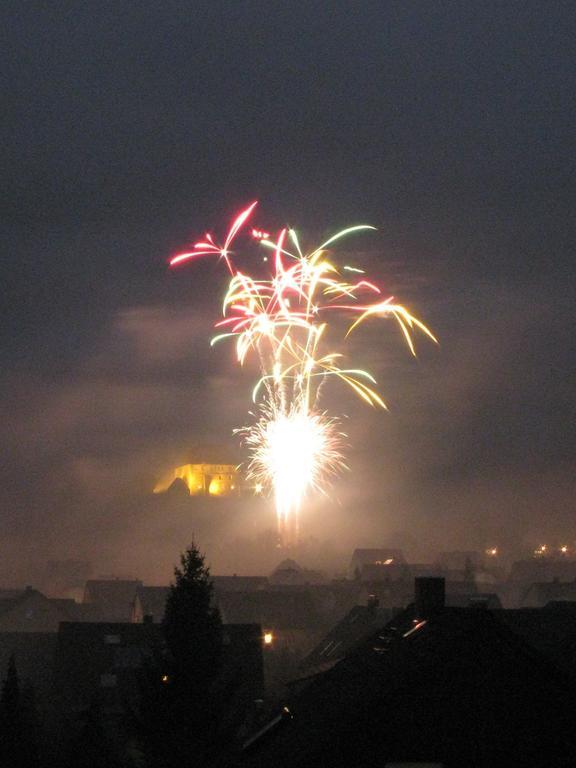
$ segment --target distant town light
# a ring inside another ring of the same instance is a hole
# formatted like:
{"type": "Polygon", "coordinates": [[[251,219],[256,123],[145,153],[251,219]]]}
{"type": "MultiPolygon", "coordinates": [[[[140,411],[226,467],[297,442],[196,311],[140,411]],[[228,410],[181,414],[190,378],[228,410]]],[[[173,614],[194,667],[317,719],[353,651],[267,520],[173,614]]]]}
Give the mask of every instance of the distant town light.
{"type": "Polygon", "coordinates": [[[498,551],[497,547],[493,547],[485,550],[486,555],[491,556],[493,557],[498,555],[498,551]]]}
{"type": "Polygon", "coordinates": [[[568,547],[565,545],[564,545],[560,547],[560,552],[564,554],[566,554],[568,550],[568,547]]]}
{"type": "Polygon", "coordinates": [[[265,646],[266,645],[271,645],[273,641],[273,633],[271,632],[265,632],[263,637],[265,646]]]}
{"type": "Polygon", "coordinates": [[[543,544],[545,545],[542,545],[538,548],[534,550],[534,555],[537,557],[542,557],[546,554],[547,550],[547,545],[543,544]]]}
{"type": "Polygon", "coordinates": [[[163,674],[161,679],[163,683],[168,683],[169,681],[169,676],[165,674],[163,674]]]}

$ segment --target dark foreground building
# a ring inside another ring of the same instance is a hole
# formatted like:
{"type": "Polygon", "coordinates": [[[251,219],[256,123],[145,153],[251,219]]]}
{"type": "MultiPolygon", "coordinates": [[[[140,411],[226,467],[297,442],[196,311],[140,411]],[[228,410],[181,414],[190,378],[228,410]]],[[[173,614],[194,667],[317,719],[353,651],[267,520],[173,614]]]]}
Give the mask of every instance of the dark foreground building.
{"type": "Polygon", "coordinates": [[[482,607],[444,608],[439,590],[427,597],[424,590],[419,600],[363,642],[329,670],[295,682],[292,695],[264,727],[245,742],[238,764],[247,768],[273,767],[307,768],[314,766],[384,768],[389,765],[431,763],[447,768],[508,766],[537,768],[541,766],[572,766],[576,764],[575,692],[572,680],[511,630],[494,614],[482,607]]]}
{"type": "MultiPolygon", "coordinates": [[[[109,714],[123,714],[127,704],[137,707],[139,695],[139,675],[144,661],[163,646],[162,626],[151,621],[140,623],[84,623],[62,622],[57,639],[55,673],[55,682],[63,712],[75,717],[85,712],[96,699],[109,714]]],[[[245,702],[251,702],[263,693],[262,631],[259,625],[223,625],[223,678],[237,681],[235,692],[245,702]]]]}

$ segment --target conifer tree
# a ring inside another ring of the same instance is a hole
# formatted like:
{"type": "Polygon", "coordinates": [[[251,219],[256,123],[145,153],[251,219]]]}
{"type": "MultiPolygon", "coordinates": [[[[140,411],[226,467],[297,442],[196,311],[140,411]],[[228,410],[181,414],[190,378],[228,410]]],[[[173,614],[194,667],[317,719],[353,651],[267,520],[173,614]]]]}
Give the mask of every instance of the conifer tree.
{"type": "Polygon", "coordinates": [[[201,553],[193,542],[181,556],[181,566],[174,569],[175,580],[171,587],[167,600],[163,625],[165,638],[173,666],[174,675],[195,693],[197,697],[202,698],[219,674],[222,649],[222,624],[219,611],[213,604],[213,584],[201,553]]]}
{"type": "Polygon", "coordinates": [[[224,703],[219,679],[222,651],[222,625],[220,613],[213,603],[213,585],[202,554],[193,542],[180,557],[180,566],[174,569],[174,580],[167,599],[163,626],[166,654],[155,653],[141,669],[140,742],[151,764],[160,768],[186,765],[205,764],[219,742],[219,722],[222,718],[224,703]]]}

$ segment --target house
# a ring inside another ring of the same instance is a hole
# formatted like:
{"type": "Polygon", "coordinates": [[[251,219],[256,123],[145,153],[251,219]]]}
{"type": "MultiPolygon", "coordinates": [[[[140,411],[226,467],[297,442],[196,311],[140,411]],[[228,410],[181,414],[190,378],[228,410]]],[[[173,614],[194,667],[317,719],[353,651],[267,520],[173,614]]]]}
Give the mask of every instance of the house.
{"type": "Polygon", "coordinates": [[[57,599],[49,598],[29,585],[23,590],[6,590],[0,591],[0,632],[7,633],[44,633],[57,632],[59,623],[64,620],[82,620],[84,616],[83,607],[72,599],[57,599]]]}
{"type": "Polygon", "coordinates": [[[542,608],[531,608],[509,609],[498,612],[498,618],[512,631],[545,656],[559,668],[568,673],[576,680],[576,603],[563,600],[558,602],[552,601],[542,608]]]}
{"type": "MultiPolygon", "coordinates": [[[[116,716],[126,711],[126,705],[136,706],[140,697],[139,671],[144,661],[163,648],[162,625],[146,620],[142,623],[100,622],[96,623],[63,622],[58,633],[55,661],[55,687],[61,711],[69,717],[78,718],[96,701],[107,715],[116,716]]],[[[222,678],[237,702],[246,704],[262,694],[263,683],[262,660],[262,631],[259,625],[223,626],[223,643],[222,678]]]]}
{"type": "Polygon", "coordinates": [[[335,767],[428,764],[482,768],[504,765],[533,768],[573,766],[576,737],[572,722],[576,696],[572,680],[503,624],[499,617],[502,612],[464,608],[445,608],[440,590],[435,587],[429,592],[423,588],[411,607],[374,632],[326,672],[317,673],[292,691],[268,722],[246,740],[236,765],[245,768],[307,768],[318,764],[335,767]]]}
{"type": "Polygon", "coordinates": [[[368,599],[367,604],[354,606],[322,639],[310,653],[300,662],[299,669],[302,675],[309,676],[332,666],[347,654],[353,647],[376,629],[392,619],[392,610],[385,608],[379,608],[378,599],[372,596],[368,599]]]}
{"type": "Polygon", "coordinates": [[[320,584],[326,582],[326,577],[319,571],[303,569],[292,559],[289,558],[282,561],[276,568],[269,577],[269,581],[271,585],[297,585],[320,584]]]}
{"type": "Polygon", "coordinates": [[[362,570],[365,566],[392,566],[405,565],[406,562],[403,553],[401,549],[381,548],[358,548],[354,550],[349,567],[349,578],[361,578],[362,570]]]}
{"type": "Polygon", "coordinates": [[[153,623],[161,623],[164,617],[166,602],[168,595],[170,591],[170,587],[158,586],[141,586],[137,588],[132,608],[131,621],[135,623],[143,623],[147,616],[153,623]]]}
{"type": "Polygon", "coordinates": [[[100,579],[98,580],[88,580],[85,586],[83,602],[86,605],[91,605],[98,614],[98,620],[106,622],[127,622],[131,620],[135,598],[138,590],[142,586],[142,582],[138,580],[112,579],[100,579]]]}
{"type": "Polygon", "coordinates": [[[356,577],[362,582],[371,582],[410,581],[410,567],[406,564],[400,562],[391,557],[384,560],[381,560],[376,563],[365,563],[361,567],[357,566],[355,571],[356,577]]]}
{"type": "Polygon", "coordinates": [[[138,670],[145,658],[150,656],[154,647],[160,644],[162,639],[160,626],[151,622],[141,624],[112,622],[63,622],[59,627],[55,663],[55,686],[63,711],[77,715],[87,710],[96,697],[99,703],[109,712],[121,712],[125,701],[135,703],[138,687],[138,670]]]}
{"type": "Polygon", "coordinates": [[[521,607],[530,608],[534,608],[543,607],[553,601],[576,601],[576,580],[567,582],[561,582],[557,577],[550,581],[533,583],[526,589],[521,599],[521,607]]]}

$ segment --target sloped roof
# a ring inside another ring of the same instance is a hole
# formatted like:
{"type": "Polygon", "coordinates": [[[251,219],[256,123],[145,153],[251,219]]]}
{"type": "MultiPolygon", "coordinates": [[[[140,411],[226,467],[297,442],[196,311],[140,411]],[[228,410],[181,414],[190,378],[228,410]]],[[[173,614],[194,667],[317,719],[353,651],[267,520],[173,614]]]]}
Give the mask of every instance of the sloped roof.
{"type": "Polygon", "coordinates": [[[49,598],[41,592],[31,587],[27,587],[23,590],[15,591],[14,596],[0,599],[0,623],[3,631],[24,632],[29,631],[43,633],[57,631],[59,621],[75,619],[81,619],[83,606],[70,599],[59,599],[49,598]]]}
{"type": "Polygon", "coordinates": [[[490,612],[449,608],[421,622],[408,610],[374,634],[330,670],[311,679],[308,685],[285,703],[289,714],[280,727],[250,745],[241,764],[250,767],[303,768],[313,765],[348,766],[383,766],[388,762],[439,762],[445,765],[466,765],[487,768],[497,765],[540,766],[556,765],[572,766],[576,740],[571,718],[576,699],[571,680],[506,628],[490,612]]]}
{"type": "Polygon", "coordinates": [[[27,586],[25,589],[19,590],[4,590],[5,596],[0,593],[0,615],[4,614],[10,611],[18,605],[33,597],[39,596],[48,602],[50,600],[42,593],[35,589],[27,586]]]}
{"type": "Polygon", "coordinates": [[[278,566],[273,570],[272,575],[276,575],[280,572],[284,572],[291,571],[300,572],[302,569],[300,565],[294,560],[290,558],[286,558],[278,564],[278,566]]]}
{"type": "Polygon", "coordinates": [[[375,606],[367,606],[357,605],[352,608],[326,635],[320,642],[302,661],[299,666],[300,670],[308,674],[342,658],[350,651],[353,646],[364,639],[377,628],[391,619],[392,613],[390,609],[382,609],[375,606]]]}
{"type": "Polygon", "coordinates": [[[387,560],[392,560],[397,564],[401,564],[405,563],[405,558],[402,550],[397,548],[356,548],[353,553],[351,563],[351,568],[358,566],[360,567],[365,564],[373,564],[378,561],[383,562],[387,560]]]}
{"type": "Polygon", "coordinates": [[[33,597],[39,597],[56,610],[62,621],[82,620],[83,617],[88,615],[86,609],[88,606],[83,605],[70,598],[49,598],[41,592],[33,588],[28,588],[21,590],[10,590],[11,597],[2,596],[9,591],[0,591],[0,615],[4,614],[33,597]]]}
{"type": "Polygon", "coordinates": [[[524,595],[524,601],[527,607],[541,607],[553,600],[576,600],[576,581],[562,582],[557,580],[533,583],[524,595]]]}
{"type": "Polygon", "coordinates": [[[576,678],[576,603],[562,601],[550,603],[543,608],[531,608],[509,609],[498,612],[498,618],[503,622],[514,632],[556,664],[560,668],[570,673],[576,678]]]}

